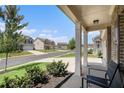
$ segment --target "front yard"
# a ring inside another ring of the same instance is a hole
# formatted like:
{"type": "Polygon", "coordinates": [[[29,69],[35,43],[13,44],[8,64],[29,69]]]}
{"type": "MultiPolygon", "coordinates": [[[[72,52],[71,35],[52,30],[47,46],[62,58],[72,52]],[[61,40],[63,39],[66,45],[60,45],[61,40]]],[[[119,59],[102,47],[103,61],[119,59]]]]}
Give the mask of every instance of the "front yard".
{"type": "MultiPolygon", "coordinates": [[[[10,57],[20,56],[32,54],[33,53],[31,53],[27,51],[21,51],[23,52],[18,52],[10,53],[9,56],[10,57]]],[[[0,53],[0,59],[5,58],[5,53],[0,53]]]]}
{"type": "Polygon", "coordinates": [[[68,65],[69,64],[62,63],[64,62],[60,61],[55,62],[55,61],[51,63],[45,62],[36,62],[20,65],[22,66],[8,68],[7,72],[1,72],[0,77],[0,88],[52,88],[59,87],[68,79],[72,76],[72,73],[69,73],[67,69],[68,65]]]}

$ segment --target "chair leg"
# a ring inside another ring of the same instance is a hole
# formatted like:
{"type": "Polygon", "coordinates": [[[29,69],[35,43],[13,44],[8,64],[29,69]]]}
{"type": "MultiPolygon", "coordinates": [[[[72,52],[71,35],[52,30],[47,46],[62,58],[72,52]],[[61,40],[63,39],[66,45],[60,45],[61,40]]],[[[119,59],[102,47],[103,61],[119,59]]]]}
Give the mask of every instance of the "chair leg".
{"type": "Polygon", "coordinates": [[[88,89],[88,84],[89,84],[87,79],[87,87],[88,89]]]}
{"type": "Polygon", "coordinates": [[[82,84],[81,88],[85,87],[84,86],[84,79],[82,77],[82,84]]]}

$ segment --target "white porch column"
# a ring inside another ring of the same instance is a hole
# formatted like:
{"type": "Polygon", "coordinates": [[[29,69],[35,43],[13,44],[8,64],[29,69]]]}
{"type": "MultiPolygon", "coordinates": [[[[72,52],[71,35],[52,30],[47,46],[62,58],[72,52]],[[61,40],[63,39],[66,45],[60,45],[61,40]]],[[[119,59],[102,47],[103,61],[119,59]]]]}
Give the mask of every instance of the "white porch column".
{"type": "Polygon", "coordinates": [[[88,61],[87,56],[88,58],[88,32],[86,31],[84,31],[83,36],[84,43],[83,54],[83,66],[86,67],[87,67],[88,61]]]}
{"type": "Polygon", "coordinates": [[[76,52],[75,61],[75,75],[81,76],[82,74],[82,55],[81,57],[82,51],[82,35],[81,24],[80,23],[76,23],[75,27],[76,29],[75,28],[75,33],[76,37],[75,35],[76,41],[76,47],[75,54],[76,52]]]}

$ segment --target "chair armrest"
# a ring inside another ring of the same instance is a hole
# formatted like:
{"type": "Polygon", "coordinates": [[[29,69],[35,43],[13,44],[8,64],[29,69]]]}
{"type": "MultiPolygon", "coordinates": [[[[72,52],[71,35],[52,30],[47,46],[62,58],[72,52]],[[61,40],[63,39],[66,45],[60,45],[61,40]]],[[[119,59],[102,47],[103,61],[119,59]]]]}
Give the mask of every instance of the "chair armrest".
{"type": "Polygon", "coordinates": [[[101,71],[106,72],[106,70],[99,69],[95,68],[89,68],[89,69],[101,71]]]}
{"type": "Polygon", "coordinates": [[[90,67],[92,66],[88,65],[88,69],[96,70],[101,71],[102,71],[106,72],[107,71],[99,68],[90,67]]]}

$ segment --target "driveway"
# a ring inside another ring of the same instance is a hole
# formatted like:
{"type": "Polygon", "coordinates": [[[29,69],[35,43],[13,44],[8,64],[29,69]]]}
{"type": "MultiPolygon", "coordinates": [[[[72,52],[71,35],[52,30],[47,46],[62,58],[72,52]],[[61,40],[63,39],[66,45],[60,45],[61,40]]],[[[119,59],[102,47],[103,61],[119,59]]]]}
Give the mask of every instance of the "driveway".
{"type": "MultiPolygon", "coordinates": [[[[59,56],[69,52],[72,52],[70,51],[66,51],[64,52],[58,52],[45,54],[39,55],[32,55],[20,57],[14,58],[9,58],[8,63],[8,67],[20,65],[26,63],[32,62],[38,60],[52,57],[59,56]]],[[[0,61],[0,69],[4,69],[5,65],[5,59],[1,60],[0,61]]]]}

